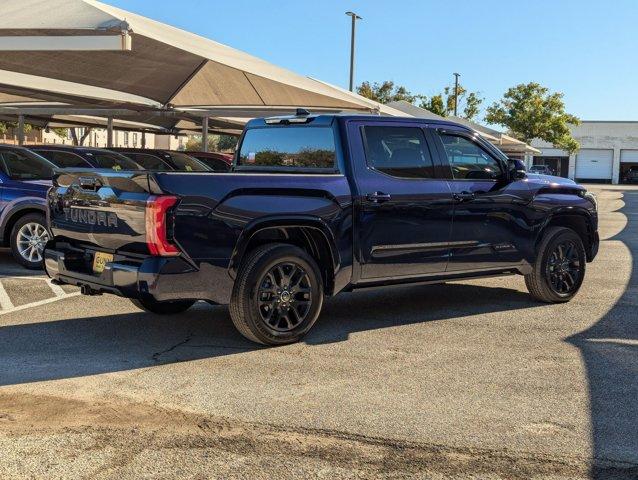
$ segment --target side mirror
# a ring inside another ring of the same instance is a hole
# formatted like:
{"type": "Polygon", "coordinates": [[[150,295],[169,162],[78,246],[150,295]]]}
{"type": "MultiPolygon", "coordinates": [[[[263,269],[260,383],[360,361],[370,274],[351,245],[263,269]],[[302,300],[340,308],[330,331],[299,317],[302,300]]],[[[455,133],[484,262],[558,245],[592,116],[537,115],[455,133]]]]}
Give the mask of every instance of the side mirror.
{"type": "Polygon", "coordinates": [[[521,160],[515,159],[509,159],[508,164],[509,176],[510,180],[520,180],[526,178],[527,174],[525,164],[521,160]]]}

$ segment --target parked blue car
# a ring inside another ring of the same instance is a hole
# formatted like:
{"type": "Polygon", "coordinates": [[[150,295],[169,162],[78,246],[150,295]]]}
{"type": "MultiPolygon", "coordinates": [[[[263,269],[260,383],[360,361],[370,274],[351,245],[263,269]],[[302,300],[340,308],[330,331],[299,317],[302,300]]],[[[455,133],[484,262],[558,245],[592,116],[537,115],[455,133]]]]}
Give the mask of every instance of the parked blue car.
{"type": "Polygon", "coordinates": [[[28,269],[42,269],[42,254],[49,235],[46,225],[46,194],[51,184],[55,166],[44,158],[22,147],[0,145],[0,241],[3,247],[9,246],[17,262],[28,269]]]}

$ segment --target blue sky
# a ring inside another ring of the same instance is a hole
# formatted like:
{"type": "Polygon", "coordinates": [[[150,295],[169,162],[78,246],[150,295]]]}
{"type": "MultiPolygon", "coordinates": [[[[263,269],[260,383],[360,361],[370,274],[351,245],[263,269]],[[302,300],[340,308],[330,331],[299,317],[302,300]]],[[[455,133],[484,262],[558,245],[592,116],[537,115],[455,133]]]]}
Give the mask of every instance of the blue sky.
{"type": "Polygon", "coordinates": [[[518,83],[537,81],[553,90],[564,92],[568,111],[586,120],[638,120],[638,0],[535,0],[432,1],[427,0],[187,0],[104,0],[111,4],[196,33],[247,52],[294,71],[346,87],[348,82],[350,23],[345,11],[354,10],[365,19],[358,26],[356,82],[391,79],[415,92],[433,95],[452,82],[452,72],[460,72],[466,88],[481,92],[487,105],[499,98],[507,88],[518,83]]]}

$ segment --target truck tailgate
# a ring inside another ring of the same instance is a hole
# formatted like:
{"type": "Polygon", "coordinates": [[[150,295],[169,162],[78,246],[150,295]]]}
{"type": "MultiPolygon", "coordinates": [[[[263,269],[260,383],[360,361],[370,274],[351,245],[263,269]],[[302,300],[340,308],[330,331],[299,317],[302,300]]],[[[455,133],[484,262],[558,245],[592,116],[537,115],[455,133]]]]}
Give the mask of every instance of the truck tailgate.
{"type": "Polygon", "coordinates": [[[146,172],[126,172],[75,170],[61,172],[53,179],[53,186],[48,194],[50,228],[56,239],[67,241],[72,244],[98,248],[102,251],[111,252],[123,251],[131,253],[147,254],[146,233],[146,208],[148,199],[154,194],[160,193],[153,180],[152,175],[146,172]]]}

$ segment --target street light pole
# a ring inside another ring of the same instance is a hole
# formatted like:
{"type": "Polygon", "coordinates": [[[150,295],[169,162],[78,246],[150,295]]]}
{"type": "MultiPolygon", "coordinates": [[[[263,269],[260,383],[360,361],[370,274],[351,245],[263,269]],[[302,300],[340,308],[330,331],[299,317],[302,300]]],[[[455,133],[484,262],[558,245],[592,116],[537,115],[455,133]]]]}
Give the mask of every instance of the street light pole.
{"type": "Polygon", "coordinates": [[[459,80],[460,74],[458,73],[454,73],[455,78],[454,103],[454,115],[456,118],[458,111],[458,106],[459,86],[459,80]]]}
{"type": "Polygon", "coordinates": [[[355,45],[356,25],[356,21],[363,18],[351,11],[349,11],[345,14],[351,17],[351,41],[350,64],[350,69],[349,90],[352,91],[354,90],[354,75],[355,53],[355,45]]]}

